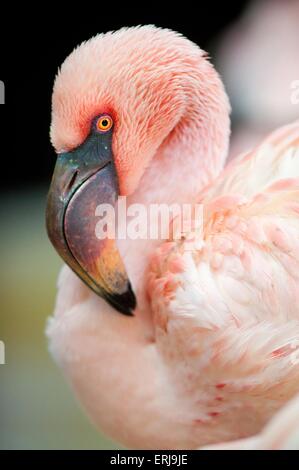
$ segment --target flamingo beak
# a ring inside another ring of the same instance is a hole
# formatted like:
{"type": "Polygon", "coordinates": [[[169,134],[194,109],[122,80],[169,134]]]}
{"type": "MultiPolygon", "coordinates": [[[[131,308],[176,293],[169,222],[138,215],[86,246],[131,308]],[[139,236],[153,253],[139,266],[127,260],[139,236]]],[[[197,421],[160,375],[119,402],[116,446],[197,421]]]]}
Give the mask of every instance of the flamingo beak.
{"type": "Polygon", "coordinates": [[[73,151],[59,154],[57,160],[48,196],[46,215],[46,223],[48,235],[55,248],[61,257],[82,280],[97,294],[103,298],[118,311],[127,315],[131,315],[136,305],[136,300],[114,239],[99,239],[96,235],[96,225],[99,219],[96,215],[96,208],[102,204],[109,204],[115,206],[118,195],[118,183],[111,150],[111,135],[97,135],[91,134],[82,145],[73,151]]]}

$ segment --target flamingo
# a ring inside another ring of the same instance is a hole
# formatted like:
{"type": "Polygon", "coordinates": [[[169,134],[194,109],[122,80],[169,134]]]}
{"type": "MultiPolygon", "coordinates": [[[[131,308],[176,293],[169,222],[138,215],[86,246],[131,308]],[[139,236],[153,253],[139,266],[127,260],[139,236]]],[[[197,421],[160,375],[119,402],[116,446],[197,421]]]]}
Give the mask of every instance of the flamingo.
{"type": "Polygon", "coordinates": [[[230,128],[230,105],[220,78],[204,52],[196,45],[178,33],[152,26],[141,26],[97,35],[75,49],[62,65],[53,86],[51,140],[58,155],[48,199],[47,228],[50,239],[66,263],[59,276],[56,308],[46,327],[51,353],[64,372],[75,393],[92,421],[109,436],[128,448],[159,449],[191,449],[255,436],[299,389],[299,140],[299,121],[276,130],[255,149],[234,159],[223,169],[228,151],[230,128]],[[119,195],[126,196],[128,205],[138,203],[147,207],[153,203],[203,204],[203,231],[190,227],[190,232],[168,239],[99,239],[95,238],[96,206],[105,203],[115,204],[119,195]]]}

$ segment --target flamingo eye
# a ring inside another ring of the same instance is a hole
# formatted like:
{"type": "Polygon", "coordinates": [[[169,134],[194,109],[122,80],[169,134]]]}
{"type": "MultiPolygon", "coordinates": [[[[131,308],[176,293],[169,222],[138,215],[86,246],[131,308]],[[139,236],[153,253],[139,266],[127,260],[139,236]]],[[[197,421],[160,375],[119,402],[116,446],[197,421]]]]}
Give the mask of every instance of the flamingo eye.
{"type": "Polygon", "coordinates": [[[113,122],[112,118],[108,115],[104,115],[100,117],[99,117],[96,123],[96,127],[98,131],[102,132],[106,132],[110,130],[113,124],[113,122]]]}

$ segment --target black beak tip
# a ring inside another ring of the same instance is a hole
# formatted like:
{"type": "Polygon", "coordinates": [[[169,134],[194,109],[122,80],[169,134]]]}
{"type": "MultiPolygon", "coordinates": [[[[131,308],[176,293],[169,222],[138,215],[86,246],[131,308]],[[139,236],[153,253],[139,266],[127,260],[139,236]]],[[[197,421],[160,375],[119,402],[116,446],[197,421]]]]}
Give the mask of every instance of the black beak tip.
{"type": "Polygon", "coordinates": [[[121,313],[128,316],[133,316],[137,304],[135,295],[133,291],[130,283],[128,283],[127,290],[122,294],[105,294],[105,298],[108,303],[117,310],[121,313]]]}

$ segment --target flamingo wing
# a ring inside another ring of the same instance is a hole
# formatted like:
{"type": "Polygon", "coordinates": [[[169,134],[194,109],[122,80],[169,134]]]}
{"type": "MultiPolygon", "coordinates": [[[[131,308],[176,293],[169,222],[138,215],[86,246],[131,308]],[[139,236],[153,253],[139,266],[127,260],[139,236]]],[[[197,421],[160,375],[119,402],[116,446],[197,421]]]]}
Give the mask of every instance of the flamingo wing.
{"type": "Polygon", "coordinates": [[[200,233],[194,232],[163,244],[153,256],[149,277],[149,290],[158,338],[168,358],[174,356],[178,359],[177,350],[184,358],[185,364],[192,360],[198,376],[196,380],[217,386],[216,382],[231,383],[234,391],[254,390],[262,396],[266,390],[270,397],[282,402],[299,388],[299,311],[299,121],[273,133],[255,150],[238,158],[229,165],[215,183],[205,190],[201,197],[203,208],[203,228],[200,233]]]}

